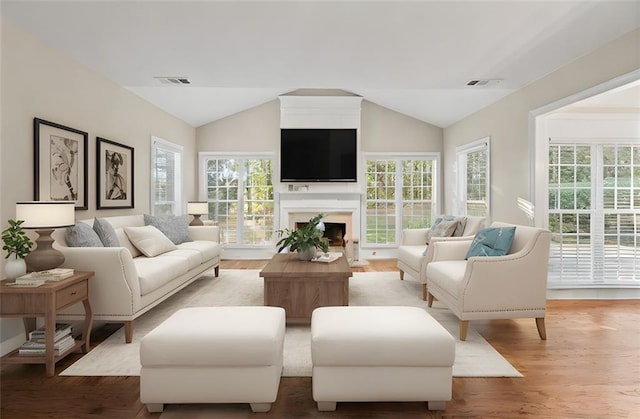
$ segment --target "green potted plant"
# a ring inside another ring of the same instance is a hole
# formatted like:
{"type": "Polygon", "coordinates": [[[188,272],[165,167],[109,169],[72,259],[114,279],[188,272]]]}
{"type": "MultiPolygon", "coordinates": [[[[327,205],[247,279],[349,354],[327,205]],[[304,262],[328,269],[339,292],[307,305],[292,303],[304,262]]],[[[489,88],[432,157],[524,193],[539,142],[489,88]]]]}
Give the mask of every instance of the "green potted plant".
{"type": "Polygon", "coordinates": [[[324,214],[319,214],[309,220],[309,221],[304,227],[293,230],[288,229],[278,230],[277,232],[281,238],[276,244],[279,252],[288,247],[290,252],[298,252],[298,258],[302,260],[310,260],[315,257],[317,248],[322,249],[324,253],[328,251],[328,244],[323,238],[324,226],[321,222],[324,214]]]}
{"type": "Polygon", "coordinates": [[[23,258],[30,253],[33,244],[22,228],[23,220],[12,220],[8,220],[9,226],[2,231],[1,236],[3,243],[2,249],[7,252],[5,266],[5,276],[9,279],[14,279],[26,273],[26,264],[23,258]]]}

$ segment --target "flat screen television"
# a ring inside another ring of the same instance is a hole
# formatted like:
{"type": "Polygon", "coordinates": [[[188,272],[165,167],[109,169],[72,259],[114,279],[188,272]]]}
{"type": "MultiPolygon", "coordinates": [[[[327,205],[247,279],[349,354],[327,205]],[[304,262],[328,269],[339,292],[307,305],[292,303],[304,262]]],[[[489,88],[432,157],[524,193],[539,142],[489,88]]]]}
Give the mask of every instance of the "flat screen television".
{"type": "Polygon", "coordinates": [[[282,182],[357,182],[357,134],[356,129],[281,129],[280,173],[282,182]]]}

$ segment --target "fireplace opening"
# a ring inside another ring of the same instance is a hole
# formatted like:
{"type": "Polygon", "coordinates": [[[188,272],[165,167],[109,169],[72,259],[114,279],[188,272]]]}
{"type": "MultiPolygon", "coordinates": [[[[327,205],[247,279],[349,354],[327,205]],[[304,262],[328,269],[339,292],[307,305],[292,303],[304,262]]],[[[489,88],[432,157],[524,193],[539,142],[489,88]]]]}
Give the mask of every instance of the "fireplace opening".
{"type": "MultiPolygon", "coordinates": [[[[325,228],[324,232],[323,237],[327,239],[329,246],[341,247],[345,247],[346,223],[342,223],[324,222],[325,228]]],[[[295,225],[296,229],[302,228],[308,224],[307,222],[296,222],[295,225]]]]}

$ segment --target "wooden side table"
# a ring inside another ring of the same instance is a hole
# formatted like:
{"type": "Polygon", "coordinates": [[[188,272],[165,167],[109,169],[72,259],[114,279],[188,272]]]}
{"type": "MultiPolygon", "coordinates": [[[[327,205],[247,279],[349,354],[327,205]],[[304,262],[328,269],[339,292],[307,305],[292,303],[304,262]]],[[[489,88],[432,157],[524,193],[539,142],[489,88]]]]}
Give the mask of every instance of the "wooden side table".
{"type": "Polygon", "coordinates": [[[25,322],[25,330],[27,334],[35,327],[35,321],[30,320],[39,317],[45,317],[45,356],[20,356],[17,349],[4,356],[1,360],[2,364],[46,364],[46,376],[55,376],[55,363],[70,353],[81,347],[85,354],[90,348],[90,335],[93,319],[93,315],[89,299],[89,280],[95,272],[76,271],[73,276],[59,281],[48,282],[38,287],[23,287],[7,285],[12,280],[4,280],[0,282],[0,317],[22,317],[25,322]],[[75,345],[57,356],[54,352],[54,337],[57,311],[79,302],[83,302],[85,313],[84,327],[81,339],[76,341],[75,345]]]}

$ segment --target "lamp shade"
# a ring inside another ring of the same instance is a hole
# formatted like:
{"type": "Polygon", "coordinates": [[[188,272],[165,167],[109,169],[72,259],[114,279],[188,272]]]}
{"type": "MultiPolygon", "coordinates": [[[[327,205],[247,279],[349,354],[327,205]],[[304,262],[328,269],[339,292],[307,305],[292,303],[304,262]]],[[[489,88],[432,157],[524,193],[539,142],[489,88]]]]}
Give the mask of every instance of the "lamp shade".
{"type": "Polygon", "coordinates": [[[187,205],[187,213],[191,215],[201,215],[208,214],[208,202],[188,202],[187,205]]]}
{"type": "Polygon", "coordinates": [[[53,229],[75,225],[75,203],[72,201],[29,201],[27,202],[20,202],[16,203],[16,219],[25,221],[21,226],[26,229],[53,229]]]}

